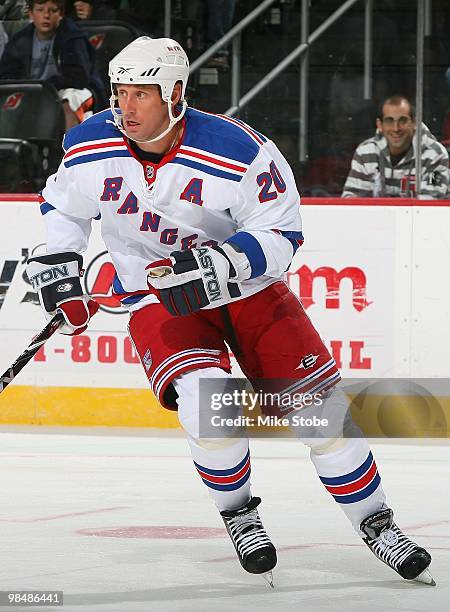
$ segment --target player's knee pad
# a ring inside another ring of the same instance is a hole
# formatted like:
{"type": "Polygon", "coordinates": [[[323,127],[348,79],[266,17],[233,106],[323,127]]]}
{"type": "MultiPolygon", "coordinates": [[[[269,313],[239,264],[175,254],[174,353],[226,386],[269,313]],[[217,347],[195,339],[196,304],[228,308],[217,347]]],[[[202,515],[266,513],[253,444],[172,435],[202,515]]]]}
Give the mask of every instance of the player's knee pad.
{"type": "Polygon", "coordinates": [[[219,451],[233,446],[239,442],[242,438],[201,438],[195,439],[189,436],[190,440],[194,443],[200,448],[209,451],[219,451]]]}
{"type": "Polygon", "coordinates": [[[306,439],[301,441],[310,447],[312,452],[313,452],[317,455],[323,455],[332,453],[344,447],[347,443],[347,438],[325,438],[321,439],[315,438],[310,439],[306,439]]]}
{"type": "Polygon", "coordinates": [[[322,396],[320,404],[312,406],[290,414],[291,428],[297,437],[315,452],[322,454],[332,452],[345,445],[345,439],[351,437],[360,437],[361,433],[358,427],[353,423],[349,407],[349,401],[346,395],[339,386],[335,386],[322,396]]]}
{"type": "Polygon", "coordinates": [[[225,393],[229,393],[233,382],[231,375],[219,368],[205,368],[185,373],[174,380],[174,385],[178,395],[178,419],[183,429],[194,442],[199,446],[210,450],[229,447],[234,444],[237,436],[225,435],[222,428],[215,426],[213,418],[221,412],[212,408],[212,398],[209,390],[213,387],[215,399],[225,393]],[[201,384],[202,379],[213,380],[207,387],[201,384]]]}

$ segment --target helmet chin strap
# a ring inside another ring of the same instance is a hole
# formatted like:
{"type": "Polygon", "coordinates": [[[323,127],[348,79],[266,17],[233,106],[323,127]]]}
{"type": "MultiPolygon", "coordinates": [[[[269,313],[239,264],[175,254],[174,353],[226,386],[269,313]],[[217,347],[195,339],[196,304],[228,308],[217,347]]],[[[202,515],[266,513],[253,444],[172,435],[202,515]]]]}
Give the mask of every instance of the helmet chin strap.
{"type": "Polygon", "coordinates": [[[137,143],[144,144],[156,142],[165,137],[171,130],[175,124],[181,120],[185,113],[187,108],[187,104],[186,100],[181,101],[182,107],[180,114],[175,117],[172,112],[171,99],[167,100],[169,123],[168,127],[160,134],[152,139],[144,140],[138,140],[130,137],[127,133],[123,126],[122,115],[118,113],[115,106],[116,96],[113,94],[110,99],[110,106],[114,119],[116,127],[126,136],[137,143]]]}

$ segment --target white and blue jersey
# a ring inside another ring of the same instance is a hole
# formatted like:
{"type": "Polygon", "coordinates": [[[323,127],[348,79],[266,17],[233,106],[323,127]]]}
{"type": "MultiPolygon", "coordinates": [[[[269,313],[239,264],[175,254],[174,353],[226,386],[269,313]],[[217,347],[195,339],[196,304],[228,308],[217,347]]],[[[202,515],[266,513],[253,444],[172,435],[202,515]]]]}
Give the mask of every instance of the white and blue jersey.
{"type": "Polygon", "coordinates": [[[57,173],[50,177],[42,193],[41,209],[47,229],[47,253],[74,251],[81,254],[86,250],[93,218],[100,220],[102,236],[116,270],[114,289],[124,304],[134,309],[157,299],[154,295],[147,295],[146,266],[151,262],[167,257],[174,251],[229,241],[239,246],[250,260],[252,277],[241,285],[242,297],[254,294],[282,277],[303,239],[299,206],[300,199],[290,167],[275,145],[250,127],[236,119],[188,109],[183,119],[184,129],[181,142],[156,164],[139,159],[115,125],[109,109],[97,114],[69,131],[64,140],[65,154],[57,173]]]}

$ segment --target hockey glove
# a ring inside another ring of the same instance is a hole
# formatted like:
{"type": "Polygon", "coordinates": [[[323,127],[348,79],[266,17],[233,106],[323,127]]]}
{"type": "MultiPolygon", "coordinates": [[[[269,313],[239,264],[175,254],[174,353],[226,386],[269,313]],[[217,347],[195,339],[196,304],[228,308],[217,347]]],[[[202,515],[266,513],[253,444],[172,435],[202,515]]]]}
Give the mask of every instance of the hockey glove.
{"type": "Polygon", "coordinates": [[[80,278],[82,271],[82,257],[75,252],[66,252],[56,254],[33,257],[28,260],[27,275],[33,287],[37,292],[47,320],[51,319],[58,311],[62,313],[65,320],[57,330],[61,333],[69,335],[78,335],[86,330],[89,320],[98,310],[99,304],[84,294],[81,285],[80,278]]]}
{"type": "Polygon", "coordinates": [[[227,302],[232,298],[240,297],[241,293],[238,282],[249,279],[251,272],[250,264],[245,254],[240,251],[233,245],[226,243],[219,247],[201,247],[183,251],[174,251],[169,258],[157,261],[147,266],[149,288],[153,290],[170,313],[175,316],[188,315],[201,309],[211,304],[219,306],[227,302]]]}

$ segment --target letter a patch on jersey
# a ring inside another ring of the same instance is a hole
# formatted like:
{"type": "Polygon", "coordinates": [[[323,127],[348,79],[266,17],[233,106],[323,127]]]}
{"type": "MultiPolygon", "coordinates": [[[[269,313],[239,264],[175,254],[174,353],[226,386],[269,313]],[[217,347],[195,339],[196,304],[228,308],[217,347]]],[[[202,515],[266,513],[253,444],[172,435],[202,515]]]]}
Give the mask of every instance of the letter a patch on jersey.
{"type": "Polygon", "coordinates": [[[181,194],[180,199],[186,200],[189,202],[202,206],[203,202],[202,197],[202,193],[203,179],[193,178],[189,182],[181,194]]]}

